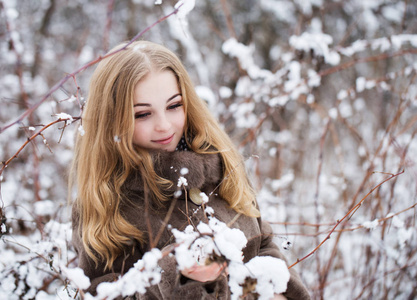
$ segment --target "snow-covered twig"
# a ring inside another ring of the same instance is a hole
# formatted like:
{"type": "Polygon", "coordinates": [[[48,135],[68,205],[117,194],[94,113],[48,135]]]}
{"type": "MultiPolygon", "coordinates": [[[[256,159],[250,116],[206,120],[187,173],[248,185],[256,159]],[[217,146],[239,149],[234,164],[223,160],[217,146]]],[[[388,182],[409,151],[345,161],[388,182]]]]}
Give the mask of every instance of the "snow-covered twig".
{"type": "Polygon", "coordinates": [[[59,115],[58,119],[44,126],[27,139],[17,151],[14,155],[7,160],[3,162],[1,162],[2,166],[0,170],[0,176],[1,176],[6,167],[10,164],[11,161],[17,158],[20,153],[27,145],[28,144],[38,136],[42,136],[42,132],[54,125],[59,123],[64,122],[65,126],[68,125],[68,122],[71,123],[74,121],[80,120],[82,118],[78,117],[74,117],[67,115],[65,115],[63,119],[59,115]]]}
{"type": "Polygon", "coordinates": [[[305,256],[299,259],[295,262],[289,266],[290,269],[302,261],[308,258],[312,255],[328,240],[329,240],[332,234],[341,223],[346,219],[350,219],[356,212],[361,206],[363,203],[372,193],[386,182],[394,178],[395,178],[404,173],[404,171],[400,171],[402,172],[395,174],[391,174],[391,176],[387,178],[372,188],[364,197],[345,214],[342,218],[337,220],[335,225],[334,226],[320,244],[317,246],[309,253],[305,256]]]}

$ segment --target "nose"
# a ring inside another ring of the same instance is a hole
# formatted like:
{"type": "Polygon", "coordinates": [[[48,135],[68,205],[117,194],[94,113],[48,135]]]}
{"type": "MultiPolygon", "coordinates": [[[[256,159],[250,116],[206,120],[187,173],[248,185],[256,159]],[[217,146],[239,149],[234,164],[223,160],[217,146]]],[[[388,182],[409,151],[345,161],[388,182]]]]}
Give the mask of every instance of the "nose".
{"type": "Polygon", "coordinates": [[[156,119],[155,130],[160,132],[164,132],[169,130],[171,127],[171,123],[168,119],[164,113],[163,115],[156,119]]]}

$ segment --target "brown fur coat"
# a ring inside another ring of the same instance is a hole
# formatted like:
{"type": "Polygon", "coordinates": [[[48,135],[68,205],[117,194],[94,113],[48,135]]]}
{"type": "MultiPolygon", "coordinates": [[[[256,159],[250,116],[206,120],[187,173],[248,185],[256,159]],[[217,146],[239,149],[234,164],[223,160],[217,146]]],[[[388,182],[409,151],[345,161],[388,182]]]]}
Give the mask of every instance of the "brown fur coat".
{"type": "MultiPolygon", "coordinates": [[[[179,152],[154,152],[154,164],[157,174],[174,182],[173,192],[177,189],[176,185],[182,168],[187,168],[189,172],[184,176],[188,182],[187,188],[197,188],[208,194],[216,188],[223,176],[220,156],[216,154],[201,155],[190,151],[183,151],[179,152]]],[[[145,295],[132,295],[131,299],[226,299],[231,299],[226,276],[220,276],[215,282],[203,283],[194,281],[183,276],[178,272],[174,256],[166,256],[160,260],[159,265],[163,270],[161,283],[148,289],[145,295]]],[[[139,174],[133,174],[124,185],[123,190],[126,198],[130,200],[120,206],[121,214],[132,224],[141,230],[147,237],[151,236],[155,237],[161,227],[165,229],[157,243],[156,248],[162,249],[173,243],[172,234],[163,222],[169,208],[169,203],[157,210],[150,209],[145,217],[143,184],[139,174]],[[146,220],[150,220],[150,230],[146,220]]],[[[105,281],[112,281],[124,273],[149,250],[149,237],[146,244],[133,246],[122,255],[115,260],[112,270],[103,271],[103,263],[96,268],[94,263],[85,252],[80,235],[77,205],[73,206],[73,242],[79,258],[79,266],[91,280],[91,286],[87,291],[94,294],[98,284],[105,281]]],[[[270,225],[259,218],[253,218],[240,215],[231,227],[240,229],[245,235],[248,241],[247,245],[243,250],[245,263],[256,256],[271,256],[286,260],[272,240],[272,231],[270,225]]],[[[207,220],[201,208],[197,213],[193,213],[198,206],[190,201],[186,201],[184,195],[175,202],[175,206],[168,223],[174,228],[182,230],[190,223],[196,225],[202,220],[207,220]]],[[[228,207],[227,203],[214,192],[210,197],[208,205],[214,209],[214,217],[227,224],[236,217],[236,212],[228,207]]],[[[290,272],[291,276],[285,296],[289,299],[310,299],[309,294],[302,283],[297,273],[292,268],[290,272]]],[[[253,299],[251,296],[244,299],[253,299]]]]}

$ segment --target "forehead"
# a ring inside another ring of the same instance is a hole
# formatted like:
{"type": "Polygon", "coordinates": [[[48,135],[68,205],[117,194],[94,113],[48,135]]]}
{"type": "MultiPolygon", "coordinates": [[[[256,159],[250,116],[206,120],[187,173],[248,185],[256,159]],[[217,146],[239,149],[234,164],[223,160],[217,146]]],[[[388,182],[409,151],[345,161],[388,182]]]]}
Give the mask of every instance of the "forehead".
{"type": "Polygon", "coordinates": [[[167,101],[171,97],[179,92],[179,88],[177,79],[175,75],[172,71],[168,70],[162,71],[152,71],[140,80],[136,85],[134,91],[134,104],[143,103],[141,102],[150,103],[157,101],[167,101]]]}

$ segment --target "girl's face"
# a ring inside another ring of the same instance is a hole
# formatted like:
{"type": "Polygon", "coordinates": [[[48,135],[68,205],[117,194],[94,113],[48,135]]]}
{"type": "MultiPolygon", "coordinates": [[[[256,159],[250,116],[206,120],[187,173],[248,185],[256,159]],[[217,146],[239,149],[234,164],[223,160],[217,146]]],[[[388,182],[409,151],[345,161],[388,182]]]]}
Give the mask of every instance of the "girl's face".
{"type": "Polygon", "coordinates": [[[179,89],[176,77],[172,71],[168,71],[154,72],[152,71],[137,83],[134,92],[134,100],[135,126],[133,140],[134,144],[145,149],[159,149],[169,151],[174,151],[183,134],[185,122],[185,115],[182,96],[179,89]]]}

